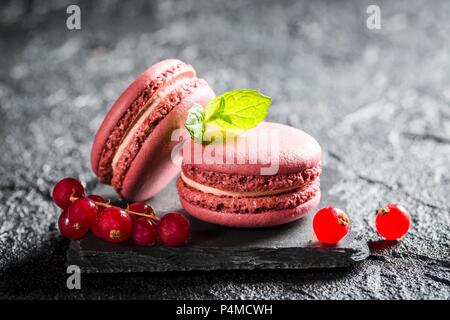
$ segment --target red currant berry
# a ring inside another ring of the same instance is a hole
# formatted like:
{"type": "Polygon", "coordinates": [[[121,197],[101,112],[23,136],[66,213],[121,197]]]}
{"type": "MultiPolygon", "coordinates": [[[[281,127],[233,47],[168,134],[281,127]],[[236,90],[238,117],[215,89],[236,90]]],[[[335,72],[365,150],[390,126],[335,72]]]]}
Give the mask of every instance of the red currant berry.
{"type": "Polygon", "coordinates": [[[392,203],[378,210],[375,224],[378,232],[382,237],[388,240],[396,240],[401,239],[405,236],[408,231],[411,224],[411,219],[409,214],[407,210],[402,206],[392,203]]]}
{"type": "Polygon", "coordinates": [[[68,211],[68,217],[71,223],[76,223],[80,224],[84,228],[89,228],[96,222],[98,213],[98,209],[95,203],[91,200],[87,198],[79,198],[69,206],[68,211]]]}
{"type": "Polygon", "coordinates": [[[65,178],[57,182],[53,189],[52,195],[54,203],[58,206],[63,209],[67,209],[71,203],[70,196],[77,197],[77,198],[84,197],[85,193],[84,189],[80,181],[76,179],[72,178],[65,178]]]}
{"type": "Polygon", "coordinates": [[[154,214],[154,211],[152,207],[146,203],[144,202],[136,202],[129,205],[128,210],[132,211],[133,212],[141,213],[145,214],[150,215],[154,214]]]}
{"type": "Polygon", "coordinates": [[[157,239],[157,235],[156,226],[152,224],[151,220],[145,217],[137,217],[135,221],[134,228],[132,235],[132,240],[133,238],[134,243],[140,246],[150,246],[154,245],[157,239]]]}
{"type": "Polygon", "coordinates": [[[331,207],[326,207],[319,210],[314,217],[313,222],[313,226],[314,232],[318,240],[323,243],[332,244],[337,244],[340,240],[346,236],[349,230],[350,220],[347,216],[341,209],[329,206],[331,207]]]}
{"type": "MultiPolygon", "coordinates": [[[[144,202],[135,202],[128,206],[128,210],[132,212],[145,214],[148,215],[155,216],[155,214],[154,210],[151,206],[144,202]]],[[[133,222],[135,222],[138,217],[141,217],[138,215],[131,214],[133,222]]]]}
{"type": "Polygon", "coordinates": [[[178,246],[182,245],[186,242],[189,237],[191,232],[191,228],[189,220],[183,215],[174,211],[163,216],[158,223],[157,228],[158,237],[162,242],[164,244],[168,246],[178,246]]]}
{"type": "Polygon", "coordinates": [[[75,223],[71,223],[68,218],[68,211],[64,210],[61,214],[58,220],[58,224],[60,232],[65,238],[76,240],[74,239],[79,239],[85,236],[89,229],[81,226],[80,224],[75,223]]]}
{"type": "MultiPolygon", "coordinates": [[[[95,223],[91,226],[91,230],[96,237],[101,238],[102,238],[102,234],[99,227],[98,221],[97,219],[96,223],[95,223]]],[[[98,214],[101,215],[101,212],[98,214]]]]}
{"type": "Polygon", "coordinates": [[[124,210],[118,207],[114,207],[105,208],[99,217],[98,224],[98,228],[101,235],[104,240],[115,243],[121,242],[129,237],[132,231],[132,220],[129,214],[124,210]]]}
{"type": "MultiPolygon", "coordinates": [[[[97,238],[102,238],[101,232],[100,232],[98,224],[98,220],[99,216],[101,213],[105,208],[106,207],[98,206],[97,205],[98,211],[96,222],[91,226],[91,230],[97,238]]],[[[88,198],[92,200],[97,203],[108,203],[104,198],[98,195],[90,195],[86,198],[88,198]]]]}
{"type": "MultiPolygon", "coordinates": [[[[90,195],[86,197],[93,201],[97,203],[102,203],[107,204],[108,202],[103,197],[93,194],[95,195],[90,195]]],[[[105,207],[99,206],[98,207],[99,212],[100,212],[105,209],[105,207]]]]}

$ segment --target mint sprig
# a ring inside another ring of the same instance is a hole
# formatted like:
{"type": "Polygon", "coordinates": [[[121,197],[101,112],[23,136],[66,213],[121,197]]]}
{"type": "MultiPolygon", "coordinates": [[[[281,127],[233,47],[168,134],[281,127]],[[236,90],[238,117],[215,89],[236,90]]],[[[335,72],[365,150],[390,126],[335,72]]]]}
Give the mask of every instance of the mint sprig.
{"type": "Polygon", "coordinates": [[[206,127],[204,119],[204,112],[203,107],[199,104],[195,103],[189,110],[185,123],[185,126],[194,141],[201,143],[203,139],[203,137],[206,127]]]}
{"type": "Polygon", "coordinates": [[[227,92],[222,95],[217,97],[208,103],[204,109],[198,104],[194,104],[189,110],[185,125],[191,136],[194,141],[199,142],[203,141],[203,137],[207,125],[226,131],[231,131],[236,132],[248,130],[257,126],[267,115],[269,106],[271,102],[271,98],[263,95],[257,90],[244,89],[227,92]]]}

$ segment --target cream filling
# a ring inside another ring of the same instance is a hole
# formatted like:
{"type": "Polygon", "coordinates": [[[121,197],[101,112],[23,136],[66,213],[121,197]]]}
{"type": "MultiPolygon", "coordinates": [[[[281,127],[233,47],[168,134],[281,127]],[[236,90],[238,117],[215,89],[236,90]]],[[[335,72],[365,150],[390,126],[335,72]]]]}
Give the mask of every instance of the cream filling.
{"type": "Polygon", "coordinates": [[[117,164],[126,148],[132,139],[134,135],[143,123],[150,115],[158,104],[172,91],[178,87],[192,81],[193,77],[187,77],[183,76],[173,81],[170,85],[161,89],[155,93],[153,98],[148,101],[146,109],[144,112],[132,126],[130,130],[129,129],[119,146],[113,158],[112,162],[113,174],[117,165],[117,164]]]}
{"type": "Polygon", "coordinates": [[[298,186],[284,189],[264,191],[250,192],[244,192],[246,191],[238,192],[226,191],[222,190],[212,187],[200,184],[185,176],[183,172],[181,172],[181,177],[184,182],[189,186],[198,190],[204,193],[208,193],[219,196],[240,197],[240,198],[247,197],[253,197],[268,196],[280,194],[299,189],[298,186]]]}

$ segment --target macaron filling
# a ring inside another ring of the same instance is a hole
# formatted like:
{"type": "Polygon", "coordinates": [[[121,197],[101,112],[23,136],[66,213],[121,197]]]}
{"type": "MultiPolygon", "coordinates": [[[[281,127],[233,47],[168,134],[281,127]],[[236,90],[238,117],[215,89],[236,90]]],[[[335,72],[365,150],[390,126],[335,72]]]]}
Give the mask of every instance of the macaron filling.
{"type": "Polygon", "coordinates": [[[113,172],[112,161],[123,139],[126,134],[134,124],[146,110],[149,106],[155,95],[159,90],[163,88],[166,83],[174,80],[180,77],[195,77],[195,72],[191,66],[181,62],[174,65],[157,75],[142,91],[126,110],[109,136],[102,151],[98,165],[97,173],[100,181],[104,183],[110,183],[112,178],[113,172]]]}
{"type": "Polygon", "coordinates": [[[297,186],[285,189],[272,190],[264,191],[258,191],[254,192],[250,191],[238,191],[240,192],[227,191],[219,189],[198,183],[186,177],[182,171],[181,178],[185,184],[204,193],[209,193],[217,196],[238,197],[238,198],[245,197],[255,197],[275,195],[292,191],[293,191],[299,188],[297,186]]]}
{"type": "Polygon", "coordinates": [[[321,162],[312,167],[307,168],[300,172],[293,173],[282,175],[248,175],[230,174],[203,170],[190,164],[182,164],[182,176],[198,184],[223,191],[238,192],[262,192],[273,191],[275,194],[284,192],[298,188],[313,181],[319,177],[322,171],[321,162]]]}
{"type": "Polygon", "coordinates": [[[177,80],[162,91],[150,104],[148,112],[141,116],[139,120],[121,144],[120,151],[113,157],[111,165],[113,172],[111,183],[116,190],[120,192],[124,178],[133,160],[136,156],[144,142],[158,124],[187,96],[196,88],[202,85],[207,85],[204,80],[196,78],[183,78],[177,80]]]}
{"type": "Polygon", "coordinates": [[[318,178],[300,187],[290,191],[279,194],[254,197],[252,196],[237,197],[217,195],[209,193],[203,192],[185,183],[181,176],[177,181],[177,187],[179,195],[181,198],[193,205],[217,212],[239,214],[256,214],[268,211],[288,209],[295,208],[307,202],[315,197],[320,190],[320,179],[318,178]]]}

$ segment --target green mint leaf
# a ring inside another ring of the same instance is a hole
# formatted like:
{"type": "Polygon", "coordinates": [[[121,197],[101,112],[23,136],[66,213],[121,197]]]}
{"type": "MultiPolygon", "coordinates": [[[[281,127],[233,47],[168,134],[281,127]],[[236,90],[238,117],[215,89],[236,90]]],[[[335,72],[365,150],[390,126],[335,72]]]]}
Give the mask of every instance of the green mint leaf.
{"type": "Polygon", "coordinates": [[[227,92],[209,102],[204,111],[204,119],[205,123],[219,129],[231,131],[243,131],[251,129],[257,126],[267,115],[267,110],[271,102],[271,98],[263,95],[259,91],[255,90],[244,89],[227,92]]]}
{"type": "Polygon", "coordinates": [[[209,106],[208,111],[208,113],[205,112],[205,122],[207,122],[211,121],[216,118],[222,116],[225,108],[225,100],[224,95],[221,96],[217,97],[211,101],[208,105],[209,106]]]}
{"type": "Polygon", "coordinates": [[[203,137],[205,130],[204,111],[201,105],[195,103],[189,110],[185,123],[185,126],[194,141],[200,143],[203,141],[203,137]]]}

